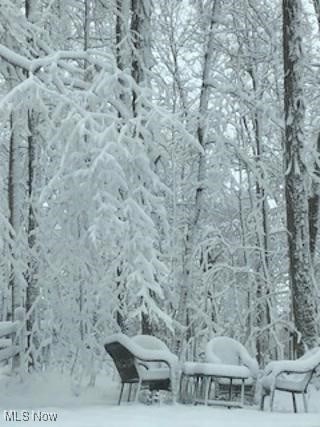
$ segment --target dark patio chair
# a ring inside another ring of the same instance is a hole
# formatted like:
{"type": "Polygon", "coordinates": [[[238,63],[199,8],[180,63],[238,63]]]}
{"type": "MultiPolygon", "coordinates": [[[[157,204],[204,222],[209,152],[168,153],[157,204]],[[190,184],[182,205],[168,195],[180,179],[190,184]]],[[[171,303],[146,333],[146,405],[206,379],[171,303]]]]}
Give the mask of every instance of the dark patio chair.
{"type": "Polygon", "coordinates": [[[124,334],[114,334],[108,338],[104,346],[106,350],[113,360],[121,379],[121,386],[118,404],[120,405],[123,395],[125,385],[129,385],[128,396],[128,401],[130,401],[133,384],[137,384],[135,399],[137,399],[142,388],[147,388],[151,391],[157,391],[162,390],[173,391],[173,386],[174,370],[177,360],[176,356],[169,352],[165,351],[159,351],[149,350],[141,347],[124,334]],[[165,366],[160,368],[153,368],[150,362],[158,362],[165,366]]]}

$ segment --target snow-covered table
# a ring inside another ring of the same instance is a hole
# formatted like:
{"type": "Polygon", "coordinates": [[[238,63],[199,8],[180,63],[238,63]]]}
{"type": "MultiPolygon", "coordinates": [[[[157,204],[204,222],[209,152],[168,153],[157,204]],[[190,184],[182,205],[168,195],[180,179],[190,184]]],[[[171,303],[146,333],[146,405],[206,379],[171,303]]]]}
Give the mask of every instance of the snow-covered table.
{"type": "Polygon", "coordinates": [[[180,381],[180,397],[182,402],[187,402],[188,400],[195,404],[199,403],[223,405],[229,407],[243,407],[244,401],[244,395],[245,381],[249,379],[251,376],[250,370],[244,366],[220,364],[216,363],[209,363],[185,362],[183,366],[180,381]],[[226,380],[228,385],[228,399],[224,400],[218,399],[216,395],[216,388],[214,391],[214,399],[210,399],[212,384],[216,387],[217,382],[222,380],[226,380]],[[233,385],[240,385],[240,401],[232,401],[232,391],[233,385]]]}

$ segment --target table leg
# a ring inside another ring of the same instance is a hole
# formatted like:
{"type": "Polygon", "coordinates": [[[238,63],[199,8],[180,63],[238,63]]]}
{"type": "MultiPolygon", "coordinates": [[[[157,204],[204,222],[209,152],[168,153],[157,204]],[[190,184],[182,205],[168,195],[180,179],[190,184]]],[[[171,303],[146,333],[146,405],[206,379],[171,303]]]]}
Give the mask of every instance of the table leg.
{"type": "Polygon", "coordinates": [[[203,379],[204,382],[205,380],[204,395],[204,404],[207,405],[208,405],[209,391],[211,387],[211,377],[207,376],[204,376],[203,379]]]}
{"type": "Polygon", "coordinates": [[[232,398],[232,378],[230,378],[229,391],[229,399],[231,402],[232,398]]]}
{"type": "Polygon", "coordinates": [[[244,405],[244,395],[245,383],[245,379],[242,379],[241,386],[241,401],[240,399],[241,405],[244,405]]]}

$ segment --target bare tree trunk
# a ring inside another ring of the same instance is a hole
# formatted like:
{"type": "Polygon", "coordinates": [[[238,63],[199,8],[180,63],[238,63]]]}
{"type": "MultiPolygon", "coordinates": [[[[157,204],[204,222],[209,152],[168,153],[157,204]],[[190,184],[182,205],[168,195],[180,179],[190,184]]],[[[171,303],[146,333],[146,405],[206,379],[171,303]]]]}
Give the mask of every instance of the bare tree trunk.
{"type": "MultiPolygon", "coordinates": [[[[314,174],[316,178],[312,177],[312,187],[311,189],[312,193],[308,201],[309,209],[309,221],[310,243],[310,252],[312,261],[314,261],[318,232],[318,224],[320,205],[320,186],[318,180],[320,176],[319,158],[314,162],[314,174]]],[[[313,0],[313,3],[318,23],[319,31],[320,35],[320,0],[313,0]]],[[[320,154],[320,132],[317,139],[317,156],[319,157],[320,154]]]]}
{"type": "MultiPolygon", "coordinates": [[[[131,74],[137,85],[142,86],[146,84],[145,70],[148,68],[148,64],[146,60],[148,48],[150,50],[150,39],[149,29],[151,14],[151,4],[150,0],[131,0],[131,23],[130,28],[131,50],[131,74]]],[[[143,334],[152,334],[152,323],[148,313],[142,312],[141,323],[141,329],[143,334]]],[[[132,109],[133,117],[137,117],[139,113],[139,102],[136,91],[133,88],[132,93],[132,109]]],[[[138,136],[143,140],[143,135],[138,136]]]]}
{"type": "MultiPolygon", "coordinates": [[[[128,41],[128,26],[129,22],[130,0],[116,0],[116,19],[115,28],[116,50],[116,60],[119,70],[124,71],[128,64],[128,58],[130,57],[128,41]]],[[[116,321],[122,333],[125,333],[127,327],[124,312],[126,288],[126,283],[123,283],[122,277],[123,266],[121,261],[116,270],[117,305],[116,312],[116,321]]],[[[126,96],[125,91],[120,89],[119,97],[122,102],[127,104],[130,109],[130,103],[126,96]]],[[[118,111],[118,116],[120,120],[118,127],[121,131],[121,122],[126,119],[122,115],[121,111],[118,111]]],[[[119,78],[120,87],[123,85],[123,79],[119,78]]]]}
{"type": "MultiPolygon", "coordinates": [[[[148,34],[150,17],[151,12],[150,9],[150,0],[131,0],[131,20],[130,31],[132,48],[131,51],[131,74],[136,83],[140,85],[144,83],[145,79],[145,71],[148,67],[146,60],[146,51],[151,47],[147,45],[149,36],[148,34]]],[[[136,117],[138,108],[137,101],[137,95],[134,89],[132,92],[132,106],[133,116],[136,117]]]]}
{"type": "Polygon", "coordinates": [[[320,0],[313,0],[313,3],[316,15],[319,28],[320,31],[320,0]]]}
{"type": "Polygon", "coordinates": [[[35,146],[35,138],[34,115],[31,109],[28,112],[28,129],[29,135],[27,139],[28,167],[27,192],[28,198],[28,207],[27,230],[28,248],[29,250],[26,277],[27,286],[26,291],[26,304],[27,320],[28,342],[28,347],[31,357],[29,360],[29,367],[33,367],[35,364],[32,353],[32,345],[35,344],[33,335],[34,325],[36,321],[36,314],[34,309],[34,305],[37,299],[39,293],[37,275],[38,265],[37,267],[36,244],[36,229],[37,227],[34,208],[34,190],[35,168],[36,157],[35,146]]]}
{"type": "Polygon", "coordinates": [[[206,164],[205,152],[208,107],[209,97],[209,90],[208,82],[214,49],[214,35],[213,31],[215,22],[217,4],[217,0],[212,0],[212,4],[210,22],[208,32],[208,38],[203,63],[201,93],[200,91],[199,114],[197,132],[198,142],[204,151],[198,155],[196,176],[197,184],[195,196],[194,211],[192,221],[188,226],[186,241],[184,275],[180,290],[180,294],[177,317],[178,322],[183,326],[187,326],[187,335],[182,337],[178,337],[176,345],[178,354],[182,351],[183,341],[188,341],[188,321],[189,317],[188,310],[188,301],[192,286],[192,268],[193,258],[192,256],[195,244],[195,237],[199,232],[200,219],[203,208],[203,201],[206,172],[205,170],[206,164]]]}
{"type": "MultiPolygon", "coordinates": [[[[259,328],[265,330],[266,325],[270,325],[271,322],[268,295],[270,291],[268,287],[270,282],[269,277],[269,238],[268,215],[267,204],[264,185],[265,175],[262,165],[263,159],[263,143],[261,138],[260,119],[258,111],[255,111],[253,120],[255,147],[257,172],[259,175],[256,179],[255,188],[256,186],[256,200],[260,214],[257,219],[257,244],[260,249],[259,256],[260,260],[259,263],[263,273],[261,278],[257,275],[257,287],[256,294],[258,303],[257,306],[256,321],[259,328]]],[[[265,333],[257,337],[256,343],[257,349],[257,360],[261,363],[269,346],[268,329],[265,333]]],[[[253,66],[249,73],[251,77],[253,90],[255,98],[257,97],[258,88],[257,87],[257,80],[253,66]]]]}
{"type": "MultiPolygon", "coordinates": [[[[18,151],[17,134],[14,128],[15,117],[14,113],[11,113],[10,120],[11,133],[10,137],[9,152],[8,186],[8,198],[9,218],[9,222],[14,232],[17,233],[19,226],[19,221],[18,192],[18,179],[17,171],[19,166],[17,162],[18,151]]],[[[16,308],[22,304],[22,295],[16,275],[15,267],[11,261],[9,277],[9,287],[11,291],[11,316],[14,321],[14,315],[16,308]]],[[[11,234],[10,239],[10,245],[9,249],[12,260],[15,258],[14,250],[16,236],[11,234]]]]}
{"type": "MultiPolygon", "coordinates": [[[[33,345],[37,346],[37,339],[35,335],[36,311],[34,306],[39,294],[39,290],[37,277],[38,265],[36,250],[36,231],[37,227],[34,202],[35,184],[36,152],[36,115],[32,109],[28,109],[27,114],[28,133],[27,142],[27,195],[28,199],[27,228],[28,250],[29,250],[28,257],[27,270],[25,275],[27,284],[26,293],[26,303],[25,303],[27,315],[27,332],[28,336],[27,345],[30,356],[28,363],[29,368],[34,367],[35,362],[32,350],[33,345]]],[[[37,4],[37,0],[25,0],[25,13],[28,20],[33,21],[37,4]]]]}
{"type": "Polygon", "coordinates": [[[285,163],[286,167],[285,186],[289,255],[289,272],[292,295],[293,314],[296,327],[301,334],[302,342],[295,345],[299,354],[303,353],[303,345],[310,347],[314,345],[317,335],[316,311],[314,285],[312,266],[309,247],[308,206],[307,202],[306,169],[302,157],[302,151],[304,143],[303,127],[304,123],[304,106],[302,80],[303,74],[301,36],[302,32],[301,23],[301,4],[299,0],[283,0],[283,47],[284,69],[284,99],[285,121],[285,163]]]}

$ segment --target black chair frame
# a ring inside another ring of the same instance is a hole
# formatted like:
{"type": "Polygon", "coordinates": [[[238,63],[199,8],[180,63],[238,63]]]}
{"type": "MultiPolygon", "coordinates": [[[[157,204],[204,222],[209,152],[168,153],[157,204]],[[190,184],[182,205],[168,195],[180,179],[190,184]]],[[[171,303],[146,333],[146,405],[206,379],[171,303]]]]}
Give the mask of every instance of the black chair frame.
{"type": "Polygon", "coordinates": [[[149,369],[147,362],[160,362],[166,364],[170,370],[170,366],[167,361],[160,358],[158,359],[139,358],[120,342],[117,341],[105,344],[105,349],[109,355],[110,355],[114,362],[121,379],[121,386],[118,404],[120,405],[123,395],[125,384],[129,385],[128,396],[127,401],[130,401],[132,390],[132,385],[137,384],[138,386],[136,392],[135,399],[137,399],[141,389],[143,388],[147,388],[151,391],[157,391],[161,390],[172,391],[172,387],[170,378],[160,379],[143,379],[139,374],[139,370],[138,366],[140,366],[147,370],[149,369]]]}

